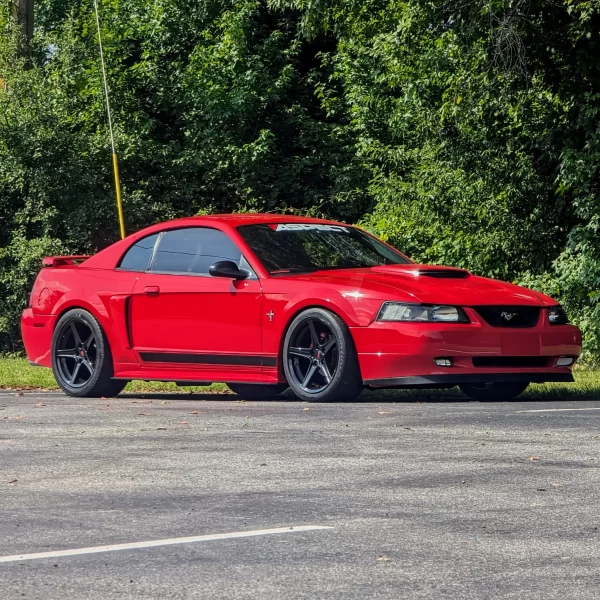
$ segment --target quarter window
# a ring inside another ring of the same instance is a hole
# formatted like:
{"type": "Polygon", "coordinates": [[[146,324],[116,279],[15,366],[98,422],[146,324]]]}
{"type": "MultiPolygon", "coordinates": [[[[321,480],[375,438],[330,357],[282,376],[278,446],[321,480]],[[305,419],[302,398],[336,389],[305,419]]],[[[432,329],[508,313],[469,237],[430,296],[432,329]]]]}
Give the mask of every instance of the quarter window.
{"type": "Polygon", "coordinates": [[[215,229],[197,227],[167,231],[163,233],[158,244],[151,267],[152,272],[208,275],[210,266],[220,260],[230,260],[243,268],[245,262],[239,250],[226,234],[215,229]]]}
{"type": "Polygon", "coordinates": [[[154,234],[139,241],[130,248],[122,259],[119,268],[123,270],[141,272],[146,271],[149,267],[156,242],[160,234],[154,234]]]}

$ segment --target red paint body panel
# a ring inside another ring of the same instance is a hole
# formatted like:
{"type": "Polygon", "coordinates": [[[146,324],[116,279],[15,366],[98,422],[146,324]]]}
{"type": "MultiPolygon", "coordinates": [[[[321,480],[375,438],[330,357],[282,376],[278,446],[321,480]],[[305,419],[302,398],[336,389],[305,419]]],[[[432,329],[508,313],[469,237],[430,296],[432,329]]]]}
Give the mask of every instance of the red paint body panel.
{"type": "Polygon", "coordinates": [[[428,276],[423,272],[445,268],[410,264],[315,272],[301,275],[270,275],[236,230],[237,226],[261,223],[338,223],[307,218],[268,215],[218,215],[188,218],[155,225],[119,241],[78,265],[63,257],[53,260],[50,256],[34,284],[29,306],[22,315],[22,333],[29,360],[49,367],[53,328],[64,311],[77,307],[91,311],[105,331],[112,351],[116,376],[129,379],[274,383],[284,381],[280,358],[282,344],[289,322],[303,309],[316,306],[332,310],[348,324],[357,350],[363,380],[387,379],[405,376],[446,375],[450,369],[435,366],[433,359],[441,356],[454,358],[453,371],[468,374],[482,371],[473,365],[473,356],[546,356],[548,364],[537,368],[485,369],[491,372],[570,373],[570,369],[553,367],[555,357],[580,355],[581,335],[575,326],[549,324],[545,309],[537,326],[524,329],[498,328],[487,324],[472,307],[483,305],[553,306],[557,303],[546,295],[507,283],[466,274],[465,278],[443,279],[428,276]],[[230,236],[258,277],[240,281],[217,277],[121,271],[117,268],[122,257],[131,246],[144,237],[164,230],[203,226],[217,229],[230,236]],[[471,322],[467,324],[417,323],[382,323],[375,319],[385,301],[454,305],[463,307],[471,322]]]}
{"type": "Polygon", "coordinates": [[[234,281],[230,279],[210,277],[141,273],[135,285],[131,302],[131,326],[133,345],[136,351],[188,352],[259,355],[262,351],[261,331],[262,299],[261,285],[258,280],[234,281]],[[150,295],[143,293],[148,286],[158,288],[158,293],[150,295]]]}
{"type": "Polygon", "coordinates": [[[23,312],[21,322],[22,334],[27,353],[29,360],[37,364],[48,367],[51,366],[50,354],[53,330],[56,319],[54,316],[40,315],[35,315],[32,309],[28,308],[23,312]]]}
{"type": "Polygon", "coordinates": [[[550,326],[542,312],[541,324],[533,328],[523,329],[504,329],[492,327],[478,318],[474,311],[468,311],[473,323],[460,325],[380,323],[376,322],[365,328],[350,328],[358,353],[363,380],[382,379],[406,376],[445,375],[458,370],[462,374],[477,374],[483,370],[473,365],[472,357],[514,356],[533,357],[544,356],[549,358],[548,365],[540,368],[485,368],[485,372],[504,373],[542,372],[569,373],[569,368],[555,368],[554,359],[560,356],[579,356],[581,348],[581,335],[578,328],[570,325],[550,326]],[[454,366],[450,369],[436,366],[433,360],[438,357],[453,357],[454,366]]]}

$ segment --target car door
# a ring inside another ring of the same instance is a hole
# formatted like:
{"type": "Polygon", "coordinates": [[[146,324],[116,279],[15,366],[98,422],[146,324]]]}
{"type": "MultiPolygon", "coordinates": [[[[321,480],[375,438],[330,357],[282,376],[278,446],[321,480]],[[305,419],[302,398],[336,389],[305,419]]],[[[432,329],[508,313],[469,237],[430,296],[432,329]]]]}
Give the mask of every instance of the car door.
{"type": "Polygon", "coordinates": [[[143,367],[184,366],[194,368],[205,368],[209,365],[219,365],[223,367],[262,367],[261,318],[262,293],[259,281],[232,240],[222,231],[206,227],[192,227],[162,232],[156,244],[149,269],[140,275],[135,285],[131,302],[131,333],[133,345],[143,367]],[[210,276],[209,266],[220,260],[230,260],[250,272],[250,276],[243,280],[210,276]]]}

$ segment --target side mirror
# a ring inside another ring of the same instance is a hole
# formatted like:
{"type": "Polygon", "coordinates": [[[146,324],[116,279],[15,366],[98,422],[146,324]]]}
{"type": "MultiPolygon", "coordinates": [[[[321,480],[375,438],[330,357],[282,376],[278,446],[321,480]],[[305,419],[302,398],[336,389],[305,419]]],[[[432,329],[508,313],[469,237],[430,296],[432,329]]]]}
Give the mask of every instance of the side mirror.
{"type": "Polygon", "coordinates": [[[214,277],[222,277],[236,279],[245,279],[249,277],[249,273],[244,270],[240,270],[234,262],[227,260],[215,262],[209,269],[209,274],[214,277]]]}

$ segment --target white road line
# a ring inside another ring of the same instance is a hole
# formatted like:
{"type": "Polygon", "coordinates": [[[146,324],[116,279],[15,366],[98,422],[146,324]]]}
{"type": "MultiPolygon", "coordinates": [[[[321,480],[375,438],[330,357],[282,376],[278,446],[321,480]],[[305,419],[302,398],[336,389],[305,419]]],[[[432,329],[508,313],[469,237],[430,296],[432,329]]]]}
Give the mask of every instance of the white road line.
{"type": "Polygon", "coordinates": [[[515,411],[518,413],[529,413],[552,412],[557,412],[580,411],[589,411],[600,410],[600,407],[591,407],[587,408],[573,408],[551,409],[525,410],[521,411],[515,411]]]}
{"type": "Polygon", "coordinates": [[[165,539],[149,541],[100,546],[36,553],[5,556],[0,557],[0,563],[18,562],[48,558],[55,558],[98,553],[146,548],[193,543],[261,536],[309,531],[333,529],[333,527],[321,526],[298,526],[292,527],[278,528],[196,536],[165,539]]]}

